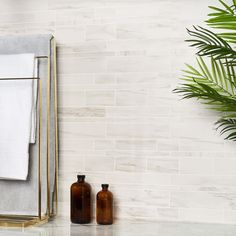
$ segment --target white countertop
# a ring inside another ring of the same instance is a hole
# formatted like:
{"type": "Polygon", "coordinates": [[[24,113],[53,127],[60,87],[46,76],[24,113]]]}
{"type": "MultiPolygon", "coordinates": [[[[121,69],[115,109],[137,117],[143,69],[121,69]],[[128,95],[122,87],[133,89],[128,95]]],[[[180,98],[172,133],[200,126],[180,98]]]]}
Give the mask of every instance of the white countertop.
{"type": "Polygon", "coordinates": [[[183,223],[161,222],[132,221],[118,221],[114,224],[109,226],[102,226],[94,224],[84,225],[77,225],[71,224],[69,220],[64,218],[58,218],[51,222],[41,226],[23,229],[17,228],[0,228],[0,236],[68,236],[134,236],[236,236],[236,225],[205,224],[193,223],[183,223]]]}

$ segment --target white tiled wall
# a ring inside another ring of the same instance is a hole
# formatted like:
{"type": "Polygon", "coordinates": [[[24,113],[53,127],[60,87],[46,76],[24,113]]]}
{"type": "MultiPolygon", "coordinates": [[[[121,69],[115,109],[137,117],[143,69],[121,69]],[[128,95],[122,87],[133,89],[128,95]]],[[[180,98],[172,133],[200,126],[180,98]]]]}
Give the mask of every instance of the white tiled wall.
{"type": "Polygon", "coordinates": [[[184,62],[194,63],[194,51],[185,45],[186,32],[185,28],[195,24],[202,25],[208,11],[207,6],[218,0],[61,0],[0,0],[0,34],[19,34],[52,33],[56,36],[58,47],[59,107],[60,133],[60,214],[69,216],[69,188],[71,183],[76,180],[76,173],[85,173],[95,192],[99,191],[101,183],[109,183],[115,197],[116,217],[160,220],[217,222],[236,223],[236,144],[224,142],[214,129],[213,124],[217,116],[195,101],[180,101],[178,97],[171,92],[179,81],[184,62]]]}

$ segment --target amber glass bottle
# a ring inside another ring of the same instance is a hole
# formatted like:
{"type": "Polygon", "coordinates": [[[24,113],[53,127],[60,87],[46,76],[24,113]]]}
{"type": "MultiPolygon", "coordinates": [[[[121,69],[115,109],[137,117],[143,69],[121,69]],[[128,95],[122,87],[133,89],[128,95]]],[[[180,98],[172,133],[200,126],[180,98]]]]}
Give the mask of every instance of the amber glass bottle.
{"type": "Polygon", "coordinates": [[[78,178],[77,182],[73,183],[71,186],[71,221],[72,223],[83,224],[90,223],[91,221],[91,188],[89,184],[85,182],[85,175],[78,175],[77,178],[78,178]]]}
{"type": "Polygon", "coordinates": [[[107,225],[112,224],[113,222],[113,195],[108,189],[109,185],[107,184],[102,184],[102,191],[98,192],[97,196],[96,211],[96,219],[98,224],[107,225]]]}

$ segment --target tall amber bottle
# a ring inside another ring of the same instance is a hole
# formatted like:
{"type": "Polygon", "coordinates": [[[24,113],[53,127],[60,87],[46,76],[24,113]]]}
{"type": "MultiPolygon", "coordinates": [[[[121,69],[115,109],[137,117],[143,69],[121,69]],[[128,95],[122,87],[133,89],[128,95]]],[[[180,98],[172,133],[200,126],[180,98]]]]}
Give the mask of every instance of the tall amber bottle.
{"type": "Polygon", "coordinates": [[[91,221],[91,186],[87,183],[85,181],[85,175],[77,175],[77,182],[73,183],[71,186],[71,221],[72,223],[83,224],[90,223],[91,221]]]}
{"type": "Polygon", "coordinates": [[[96,219],[98,224],[107,225],[112,224],[113,222],[113,195],[108,189],[109,185],[107,184],[102,184],[102,190],[97,194],[96,211],[96,219]]]}

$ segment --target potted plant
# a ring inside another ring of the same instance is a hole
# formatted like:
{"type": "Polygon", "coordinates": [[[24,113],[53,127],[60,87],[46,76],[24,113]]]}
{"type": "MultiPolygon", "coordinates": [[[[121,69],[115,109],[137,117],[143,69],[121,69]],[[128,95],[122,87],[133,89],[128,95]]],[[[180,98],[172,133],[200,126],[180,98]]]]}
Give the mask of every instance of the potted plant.
{"type": "Polygon", "coordinates": [[[190,39],[186,40],[191,46],[197,48],[197,68],[187,64],[181,79],[183,82],[173,92],[180,94],[185,99],[194,98],[198,99],[212,109],[219,111],[219,118],[216,122],[216,128],[219,129],[221,134],[225,134],[225,138],[227,139],[236,141],[236,74],[235,70],[236,64],[236,0],[225,1],[219,0],[220,7],[210,6],[211,12],[208,16],[209,18],[206,22],[209,29],[205,27],[194,26],[192,30],[188,30],[188,34],[190,35],[190,39]]]}

